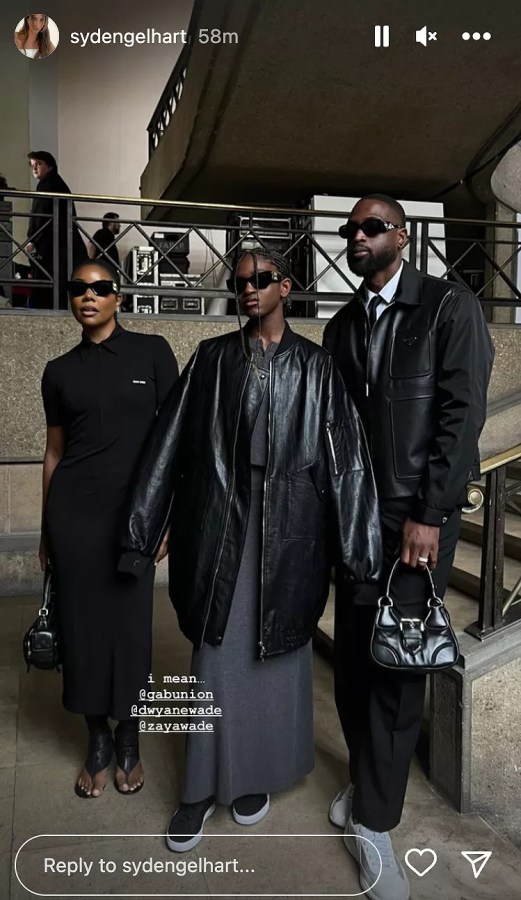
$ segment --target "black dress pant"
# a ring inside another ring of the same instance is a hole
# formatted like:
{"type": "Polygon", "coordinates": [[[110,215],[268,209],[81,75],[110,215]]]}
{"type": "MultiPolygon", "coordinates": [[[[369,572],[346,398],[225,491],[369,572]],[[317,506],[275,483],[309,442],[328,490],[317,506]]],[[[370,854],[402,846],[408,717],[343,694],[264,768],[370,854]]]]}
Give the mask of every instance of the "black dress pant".
{"type": "MultiPolygon", "coordinates": [[[[376,600],[384,591],[390,570],[400,550],[403,524],[409,513],[410,500],[382,501],[380,508],[384,549],[384,563],[382,581],[369,599],[366,592],[357,596],[356,590],[345,581],[338,579],[336,590],[334,650],[335,700],[349,752],[350,779],[356,786],[353,805],[353,815],[356,821],[375,831],[387,831],[399,824],[402,812],[410,764],[418,740],[423,712],[426,676],[421,674],[400,674],[376,665],[370,658],[369,646],[376,610],[376,600]]],[[[424,615],[429,591],[428,576],[420,569],[399,565],[392,582],[391,596],[400,612],[411,617],[424,615]]],[[[459,534],[461,514],[457,509],[440,529],[440,543],[437,567],[433,575],[438,595],[442,598],[446,590],[459,534]]]]}

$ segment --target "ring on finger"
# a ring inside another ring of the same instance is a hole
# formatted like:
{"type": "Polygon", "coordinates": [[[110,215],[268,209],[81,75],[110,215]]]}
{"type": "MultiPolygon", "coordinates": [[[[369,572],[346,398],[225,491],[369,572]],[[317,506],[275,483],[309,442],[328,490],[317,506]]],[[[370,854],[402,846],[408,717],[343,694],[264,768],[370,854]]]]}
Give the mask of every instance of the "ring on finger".
{"type": "Polygon", "coordinates": [[[428,557],[426,557],[418,556],[418,561],[422,563],[428,563],[428,557]]]}

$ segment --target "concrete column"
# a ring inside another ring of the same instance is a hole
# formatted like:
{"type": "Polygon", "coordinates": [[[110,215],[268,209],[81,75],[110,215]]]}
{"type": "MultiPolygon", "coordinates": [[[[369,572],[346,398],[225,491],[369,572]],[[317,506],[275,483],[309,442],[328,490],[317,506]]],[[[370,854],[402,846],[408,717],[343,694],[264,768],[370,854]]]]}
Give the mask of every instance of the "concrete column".
{"type": "MultiPolygon", "coordinates": [[[[497,228],[493,239],[504,243],[497,243],[493,245],[493,254],[495,262],[504,269],[505,274],[516,284],[518,262],[514,259],[506,265],[517,245],[517,233],[514,229],[506,228],[497,228]]],[[[516,213],[509,207],[497,200],[489,210],[488,218],[498,221],[516,222],[516,213]]],[[[514,294],[499,274],[493,282],[487,294],[493,298],[514,299],[514,294]]],[[[515,309],[506,307],[494,307],[492,320],[494,323],[509,324],[515,322],[515,309]]],[[[487,267],[487,279],[493,274],[492,267],[487,267]]]]}

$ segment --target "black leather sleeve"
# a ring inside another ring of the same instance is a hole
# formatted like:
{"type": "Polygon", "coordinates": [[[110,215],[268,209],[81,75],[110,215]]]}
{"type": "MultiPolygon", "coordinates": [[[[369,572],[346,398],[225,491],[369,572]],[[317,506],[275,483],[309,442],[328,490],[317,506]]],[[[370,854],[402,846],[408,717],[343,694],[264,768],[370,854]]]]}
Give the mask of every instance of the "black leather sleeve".
{"type": "Polygon", "coordinates": [[[376,488],[362,424],[351,399],[347,393],[341,377],[332,360],[329,360],[329,392],[325,425],[329,483],[329,499],[333,514],[344,578],[356,583],[377,583],[382,564],[382,547],[379,514],[376,488]]]}
{"type": "Polygon", "coordinates": [[[176,463],[182,440],[183,422],[189,401],[191,381],[198,354],[198,349],[185,368],[164,402],[141,459],[130,503],[130,509],[121,548],[122,553],[118,567],[118,571],[131,573],[139,577],[146,569],[150,560],[154,558],[167,528],[173,497],[176,473],[176,463]]]}
{"type": "Polygon", "coordinates": [[[427,467],[410,518],[423,524],[441,526],[457,506],[469,480],[479,438],[486,416],[486,397],[494,356],[493,344],[477,298],[469,291],[457,291],[447,302],[440,315],[437,339],[437,421],[435,433],[430,449],[427,467]]]}

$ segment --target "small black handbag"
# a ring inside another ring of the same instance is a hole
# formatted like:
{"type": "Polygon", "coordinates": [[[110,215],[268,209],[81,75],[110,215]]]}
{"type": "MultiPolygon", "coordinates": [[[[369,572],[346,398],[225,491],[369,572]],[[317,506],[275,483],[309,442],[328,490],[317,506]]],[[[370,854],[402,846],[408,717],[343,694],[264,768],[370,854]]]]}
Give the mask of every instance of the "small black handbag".
{"type": "Polygon", "coordinates": [[[35,621],[26,633],[23,639],[23,652],[28,672],[32,664],[38,669],[58,669],[61,661],[59,637],[57,623],[56,596],[52,586],[52,568],[48,565],[45,570],[42,603],[35,621]]]}
{"type": "Polygon", "coordinates": [[[459,648],[457,639],[450,622],[449,614],[441,599],[437,595],[431,571],[427,566],[424,571],[430,582],[431,594],[427,602],[427,610],[424,618],[403,618],[396,609],[390,595],[391,580],[400,561],[398,558],[391,569],[387,585],[386,594],[380,597],[371,639],[370,650],[372,659],[379,665],[389,669],[414,672],[434,672],[452,667],[456,664],[459,656],[459,648]]]}

